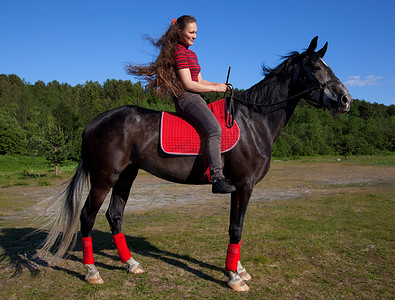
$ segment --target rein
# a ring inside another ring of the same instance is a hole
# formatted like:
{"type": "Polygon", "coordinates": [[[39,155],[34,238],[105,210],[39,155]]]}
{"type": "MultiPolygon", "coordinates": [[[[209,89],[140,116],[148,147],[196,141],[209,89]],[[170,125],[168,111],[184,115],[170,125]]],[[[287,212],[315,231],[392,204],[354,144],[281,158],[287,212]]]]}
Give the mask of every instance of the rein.
{"type": "Polygon", "coordinates": [[[228,103],[228,108],[226,112],[226,116],[225,120],[227,128],[231,128],[234,124],[234,100],[248,107],[256,106],[259,107],[267,107],[279,105],[301,97],[302,96],[309,93],[311,96],[315,91],[320,91],[320,100],[318,104],[314,102],[309,99],[305,99],[308,103],[315,107],[322,107],[323,105],[324,89],[330,84],[336,81],[336,79],[331,79],[331,80],[312,88],[307,89],[292,96],[286,99],[276,103],[267,104],[263,104],[251,103],[234,96],[234,92],[233,85],[228,83],[227,85],[230,87],[231,92],[230,97],[227,97],[228,103]]]}

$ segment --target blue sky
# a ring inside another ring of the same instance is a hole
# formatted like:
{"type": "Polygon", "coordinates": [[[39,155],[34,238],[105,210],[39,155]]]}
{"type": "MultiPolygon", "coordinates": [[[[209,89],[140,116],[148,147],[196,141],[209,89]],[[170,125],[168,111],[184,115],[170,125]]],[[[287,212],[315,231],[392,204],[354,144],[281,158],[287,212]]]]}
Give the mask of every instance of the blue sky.
{"type": "Polygon", "coordinates": [[[123,68],[126,63],[146,63],[152,61],[157,52],[142,36],[147,34],[157,38],[167,29],[172,19],[184,14],[194,15],[198,21],[198,37],[191,49],[197,53],[202,70],[203,79],[224,83],[229,65],[233,67],[229,81],[237,88],[246,89],[262,79],[261,68],[262,63],[275,68],[281,61],[280,56],[295,50],[303,51],[314,36],[319,36],[319,49],[328,40],[328,50],[324,59],[341,81],[347,86],[353,98],[386,104],[395,104],[395,0],[359,1],[337,0],[325,1],[265,0],[245,1],[235,0],[223,1],[166,1],[160,0],[138,1],[82,1],[53,1],[14,0],[0,2],[0,73],[16,75],[33,84],[40,79],[46,83],[55,80],[73,85],[94,81],[102,83],[107,79],[137,80],[126,74],[123,68]]]}

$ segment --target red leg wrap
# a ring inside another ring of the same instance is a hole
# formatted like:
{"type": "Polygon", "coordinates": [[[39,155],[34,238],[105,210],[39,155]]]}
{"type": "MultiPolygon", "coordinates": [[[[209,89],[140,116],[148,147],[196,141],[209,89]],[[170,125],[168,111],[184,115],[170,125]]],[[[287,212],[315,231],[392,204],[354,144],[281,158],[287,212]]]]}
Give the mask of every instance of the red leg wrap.
{"type": "Polygon", "coordinates": [[[94,264],[93,250],[92,245],[92,238],[90,237],[82,237],[83,255],[83,264],[94,264]]]}
{"type": "Polygon", "coordinates": [[[123,263],[130,259],[132,256],[129,249],[128,248],[124,234],[122,232],[118,234],[113,236],[113,240],[116,246],[122,263],[123,263]]]}
{"type": "Polygon", "coordinates": [[[240,247],[241,241],[237,244],[233,244],[229,243],[227,253],[225,270],[228,271],[237,271],[237,267],[238,263],[240,260],[240,247]]]}

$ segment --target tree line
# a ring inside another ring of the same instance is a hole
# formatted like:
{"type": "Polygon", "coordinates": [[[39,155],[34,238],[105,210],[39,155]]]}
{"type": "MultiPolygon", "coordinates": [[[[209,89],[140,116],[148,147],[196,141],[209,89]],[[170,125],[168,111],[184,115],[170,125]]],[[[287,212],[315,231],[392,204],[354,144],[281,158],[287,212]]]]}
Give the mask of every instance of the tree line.
{"type": "MultiPolygon", "coordinates": [[[[90,81],[73,86],[55,81],[47,83],[38,80],[35,84],[25,82],[16,75],[0,74],[0,154],[21,154],[46,157],[48,161],[60,163],[69,160],[79,160],[82,130],[98,113],[123,105],[135,105],[158,110],[175,111],[171,99],[159,99],[153,91],[146,90],[139,82],[133,83],[129,80],[119,80],[109,79],[102,84],[90,81]]],[[[394,152],[395,130],[395,105],[387,106],[354,99],[350,112],[335,119],[327,111],[315,109],[301,101],[288,124],[274,146],[273,155],[279,157],[312,156],[319,155],[384,154],[394,152]]],[[[210,93],[205,96],[207,102],[211,102],[224,96],[216,93],[210,93]]]]}

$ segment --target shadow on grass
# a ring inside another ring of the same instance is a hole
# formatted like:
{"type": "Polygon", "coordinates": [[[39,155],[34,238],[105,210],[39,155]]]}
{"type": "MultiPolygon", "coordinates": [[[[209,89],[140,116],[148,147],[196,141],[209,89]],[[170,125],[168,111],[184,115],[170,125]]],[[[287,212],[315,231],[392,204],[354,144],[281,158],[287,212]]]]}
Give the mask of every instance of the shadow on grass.
{"type": "MultiPolygon", "coordinates": [[[[34,228],[2,228],[0,232],[1,237],[0,242],[0,247],[4,250],[0,255],[0,262],[7,265],[15,268],[14,272],[11,277],[19,277],[22,273],[23,269],[27,269],[32,276],[36,276],[40,273],[41,267],[45,267],[64,272],[84,280],[84,275],[74,271],[54,265],[49,264],[48,262],[35,256],[37,250],[46,238],[47,232],[40,232],[36,233],[34,228]]],[[[140,255],[156,259],[178,268],[182,269],[202,279],[223,285],[223,281],[218,280],[211,276],[199,270],[188,265],[187,263],[197,265],[202,268],[222,272],[223,268],[203,262],[188,255],[181,255],[160,249],[148,242],[145,238],[126,236],[126,240],[128,245],[132,246],[133,252],[140,255]]],[[[101,255],[115,261],[120,259],[117,255],[109,255],[105,250],[116,250],[115,246],[112,242],[112,234],[110,233],[95,230],[91,233],[94,240],[93,250],[95,255],[101,255]]],[[[95,266],[109,270],[118,270],[123,268],[118,266],[114,266],[97,261],[95,266]]],[[[65,259],[82,263],[82,259],[70,253],[65,259]]],[[[72,251],[82,251],[80,238],[78,238],[76,247],[72,251]]]]}

